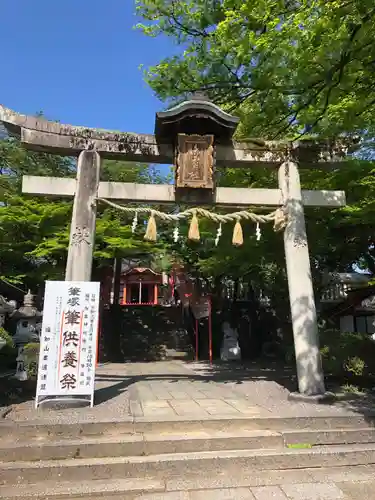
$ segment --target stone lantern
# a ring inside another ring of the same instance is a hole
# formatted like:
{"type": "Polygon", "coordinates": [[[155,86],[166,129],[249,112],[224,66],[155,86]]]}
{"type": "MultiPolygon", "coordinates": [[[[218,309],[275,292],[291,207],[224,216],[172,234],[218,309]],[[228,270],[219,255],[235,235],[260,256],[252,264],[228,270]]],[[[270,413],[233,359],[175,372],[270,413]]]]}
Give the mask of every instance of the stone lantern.
{"type": "Polygon", "coordinates": [[[213,103],[201,92],[196,92],[191,99],[183,102],[166,111],[156,113],[155,134],[158,142],[173,144],[175,156],[175,178],[176,200],[206,203],[212,201],[215,185],[215,148],[219,145],[229,145],[240,119],[227,113],[213,103]]]}
{"type": "Polygon", "coordinates": [[[16,320],[16,332],[13,338],[15,344],[18,348],[18,355],[16,359],[17,363],[15,378],[21,381],[27,380],[28,376],[26,366],[26,359],[24,353],[24,346],[31,342],[40,342],[40,337],[42,314],[34,305],[34,297],[29,290],[27,294],[24,297],[24,302],[22,306],[14,311],[11,315],[11,319],[16,320]]]}
{"type": "Polygon", "coordinates": [[[13,338],[16,345],[24,345],[30,342],[39,342],[40,332],[41,328],[42,314],[34,305],[34,297],[29,290],[27,294],[24,297],[24,304],[13,312],[10,317],[12,319],[17,321],[16,332],[13,338]]]}

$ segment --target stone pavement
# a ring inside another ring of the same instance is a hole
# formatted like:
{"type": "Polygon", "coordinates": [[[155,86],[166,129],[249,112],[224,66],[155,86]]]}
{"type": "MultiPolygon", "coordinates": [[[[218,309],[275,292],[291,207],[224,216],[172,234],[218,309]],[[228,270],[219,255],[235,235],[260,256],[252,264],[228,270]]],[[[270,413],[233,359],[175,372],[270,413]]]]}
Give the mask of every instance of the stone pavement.
{"type": "Polygon", "coordinates": [[[344,499],[353,500],[373,500],[375,497],[375,481],[360,481],[356,482],[352,482],[340,483],[336,486],[344,493],[344,499]]]}
{"type": "MultiPolygon", "coordinates": [[[[248,488],[242,488],[210,490],[203,490],[196,492],[190,492],[190,496],[185,498],[191,500],[239,500],[243,499],[254,500],[354,500],[374,500],[375,496],[375,481],[364,482],[324,483],[309,483],[289,484],[277,486],[264,486],[248,488]]],[[[166,500],[169,497],[162,497],[166,500]]],[[[171,500],[175,497],[171,497],[171,500]]]]}
{"type": "Polygon", "coordinates": [[[247,487],[222,489],[200,490],[185,492],[176,492],[146,495],[139,497],[139,500],[229,500],[374,500],[375,496],[375,481],[360,482],[330,483],[310,483],[288,484],[277,486],[264,486],[245,488],[247,487]]]}
{"type": "Polygon", "coordinates": [[[358,405],[358,401],[339,403],[328,405],[309,404],[288,401],[289,389],[294,386],[291,380],[293,373],[279,373],[270,367],[261,369],[256,365],[245,368],[232,364],[210,366],[206,363],[194,363],[175,361],[115,364],[110,363],[99,366],[96,375],[94,408],[89,408],[61,411],[35,410],[31,400],[14,406],[6,418],[14,421],[37,420],[54,423],[70,423],[83,421],[122,420],[131,417],[158,418],[193,418],[262,417],[277,416],[290,417],[309,416],[354,415],[366,410],[365,404],[358,405]]]}
{"type": "Polygon", "coordinates": [[[184,491],[168,492],[144,494],[136,497],[137,500],[374,500],[375,496],[375,481],[360,481],[358,482],[332,483],[310,483],[288,484],[277,486],[270,486],[249,487],[217,489],[209,489],[184,491]]]}
{"type": "MultiPolygon", "coordinates": [[[[95,498],[109,499],[114,498],[123,498],[127,500],[275,500],[375,500],[375,478],[365,480],[333,482],[293,482],[289,476],[290,481],[274,485],[270,484],[261,484],[254,486],[241,486],[237,487],[184,489],[175,490],[165,489],[163,482],[156,479],[120,479],[113,481],[97,480],[81,483],[79,489],[73,484],[73,488],[61,489],[63,483],[51,484],[43,483],[44,487],[40,490],[36,489],[34,485],[20,484],[16,485],[16,494],[7,486],[0,486],[1,498],[15,500],[27,497],[44,499],[61,498],[60,493],[64,491],[63,497],[72,500],[95,498]],[[149,493],[140,493],[145,488],[149,489],[149,493]]],[[[298,471],[292,473],[297,476],[298,471]]]]}
{"type": "MultiPolygon", "coordinates": [[[[189,366],[178,362],[171,363],[138,365],[136,368],[138,373],[129,393],[131,415],[138,417],[171,417],[175,416],[208,418],[212,416],[265,416],[271,414],[267,409],[255,404],[244,395],[238,392],[229,384],[217,382],[194,372],[189,366]],[[138,372],[142,372],[141,377],[138,372]]],[[[134,370],[134,366],[129,368],[130,371],[134,370]]]]}
{"type": "MultiPolygon", "coordinates": [[[[288,387],[292,387],[291,374],[277,374],[271,369],[260,370],[256,366],[245,369],[237,367],[235,364],[210,366],[206,363],[192,363],[175,361],[160,363],[141,363],[126,365],[126,373],[134,380],[129,388],[130,412],[134,417],[150,417],[165,418],[177,416],[189,418],[232,417],[308,416],[323,415],[356,414],[359,409],[357,403],[354,407],[350,402],[329,405],[309,404],[288,401],[289,392],[288,387]]],[[[108,373],[116,365],[112,365],[107,368],[108,373]]]]}

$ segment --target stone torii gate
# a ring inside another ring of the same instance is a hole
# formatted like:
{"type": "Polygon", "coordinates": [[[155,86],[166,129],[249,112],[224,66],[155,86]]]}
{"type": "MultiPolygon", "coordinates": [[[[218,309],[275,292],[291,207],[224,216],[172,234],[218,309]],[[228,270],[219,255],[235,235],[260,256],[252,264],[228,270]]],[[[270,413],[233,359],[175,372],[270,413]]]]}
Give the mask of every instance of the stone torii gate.
{"type": "Polygon", "coordinates": [[[288,220],[284,233],[284,243],[296,358],[299,392],[305,396],[318,396],[326,393],[319,349],[317,320],[303,207],[318,207],[337,208],[345,205],[345,191],[317,191],[301,190],[299,168],[337,168],[347,153],[347,144],[324,141],[274,142],[255,139],[244,143],[236,143],[232,138],[239,119],[228,114],[201,95],[195,95],[192,99],[184,102],[167,111],[156,113],[155,135],[123,133],[66,125],[19,114],[0,105],[0,119],[10,133],[19,135],[25,147],[33,150],[78,157],[77,179],[65,178],[24,176],[22,191],[29,194],[74,197],[72,222],[65,279],[71,281],[89,281],[91,277],[97,198],[134,202],[163,203],[172,204],[176,202],[242,207],[255,206],[284,207],[288,220]],[[155,185],[108,182],[100,182],[100,158],[176,165],[176,185],[155,185]],[[257,166],[265,166],[279,170],[279,187],[274,189],[259,189],[215,187],[215,168],[220,167],[252,168],[257,166]]]}

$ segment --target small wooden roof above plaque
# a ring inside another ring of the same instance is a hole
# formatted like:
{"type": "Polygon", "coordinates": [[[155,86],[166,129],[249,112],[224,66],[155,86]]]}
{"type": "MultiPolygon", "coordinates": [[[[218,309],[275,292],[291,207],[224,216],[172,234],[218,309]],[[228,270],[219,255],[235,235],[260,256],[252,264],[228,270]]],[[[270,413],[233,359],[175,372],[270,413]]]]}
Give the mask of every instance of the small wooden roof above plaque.
{"type": "Polygon", "coordinates": [[[156,138],[164,142],[174,143],[178,134],[214,135],[216,142],[224,143],[230,141],[236,129],[240,119],[227,113],[209,100],[203,92],[198,92],[193,95],[191,99],[183,102],[166,111],[156,112],[155,129],[156,138]]]}

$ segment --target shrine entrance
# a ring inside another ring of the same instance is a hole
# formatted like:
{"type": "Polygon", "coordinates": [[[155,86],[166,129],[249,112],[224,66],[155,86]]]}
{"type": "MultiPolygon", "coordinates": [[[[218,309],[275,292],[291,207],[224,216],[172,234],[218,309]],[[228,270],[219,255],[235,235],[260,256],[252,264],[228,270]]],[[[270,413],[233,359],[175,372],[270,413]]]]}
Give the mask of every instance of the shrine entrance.
{"type": "MultiPolygon", "coordinates": [[[[271,223],[283,234],[297,370],[299,392],[307,396],[324,394],[325,390],[319,347],[317,320],[303,207],[337,208],[345,205],[345,193],[341,191],[317,191],[301,190],[299,170],[303,168],[337,168],[348,150],[348,144],[342,142],[316,141],[268,141],[256,139],[239,144],[232,139],[240,118],[230,115],[199,93],[192,98],[156,115],[154,135],[122,133],[65,125],[19,114],[0,105],[0,120],[14,134],[19,134],[25,147],[40,151],[78,157],[77,179],[27,176],[23,177],[23,192],[35,195],[63,196],[74,197],[73,211],[66,272],[66,281],[90,281],[95,235],[96,208],[99,203],[109,204],[129,214],[146,214],[149,218],[145,238],[154,242],[157,236],[156,221],[174,224],[174,237],[179,238],[177,223],[186,219],[190,220],[189,239],[200,240],[198,217],[207,217],[218,224],[217,239],[221,236],[221,224],[234,224],[233,244],[241,245],[243,241],[241,220],[251,220],[254,224],[271,223]],[[100,166],[101,158],[175,165],[175,185],[148,185],[107,182],[100,182],[100,166]],[[216,186],[217,172],[220,168],[254,168],[258,166],[278,169],[279,185],[273,189],[229,188],[216,186]],[[132,203],[158,205],[189,205],[193,207],[183,211],[166,212],[156,211],[148,206],[133,207],[116,203],[120,201],[132,203]],[[225,215],[202,208],[210,205],[217,207],[232,207],[236,211],[225,215]],[[255,211],[257,207],[270,207],[272,211],[265,215],[255,211]]],[[[138,293],[139,302],[150,298],[150,292],[142,292],[142,287],[138,293]]],[[[130,287],[130,301],[137,298],[137,290],[130,287]]]]}
{"type": "Polygon", "coordinates": [[[133,284],[129,285],[130,291],[128,290],[127,296],[125,296],[125,304],[130,305],[132,304],[137,305],[145,305],[155,303],[151,299],[152,287],[150,290],[151,285],[146,284],[141,282],[138,284],[133,284]]]}

